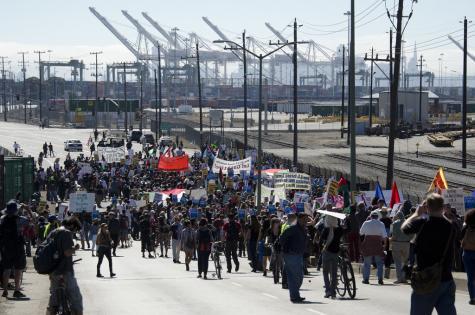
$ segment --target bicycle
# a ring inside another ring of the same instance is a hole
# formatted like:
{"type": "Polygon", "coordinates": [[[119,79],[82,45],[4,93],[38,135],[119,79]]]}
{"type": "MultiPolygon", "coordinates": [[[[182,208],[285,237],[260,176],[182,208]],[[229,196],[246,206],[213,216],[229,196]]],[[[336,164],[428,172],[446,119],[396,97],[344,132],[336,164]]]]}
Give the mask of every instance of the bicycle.
{"type": "Polygon", "coordinates": [[[213,274],[213,278],[215,275],[218,279],[222,279],[221,273],[222,269],[221,260],[221,256],[224,252],[225,251],[225,247],[224,243],[219,241],[220,242],[214,242],[212,243],[211,252],[211,257],[214,263],[215,269],[215,273],[213,274]]]}
{"type": "MultiPolygon", "coordinates": [[[[61,278],[59,284],[58,288],[56,290],[57,307],[55,307],[55,309],[53,313],[55,315],[71,315],[72,313],[71,308],[71,304],[66,288],[64,280],[64,278],[61,278]]],[[[74,264],[82,260],[83,259],[78,259],[73,261],[73,265],[74,264]]]]}
{"type": "Polygon", "coordinates": [[[348,292],[348,296],[352,299],[354,299],[356,295],[356,282],[350,258],[348,252],[348,244],[341,244],[340,248],[338,260],[338,268],[337,273],[338,281],[336,289],[337,293],[343,298],[348,292]]]}

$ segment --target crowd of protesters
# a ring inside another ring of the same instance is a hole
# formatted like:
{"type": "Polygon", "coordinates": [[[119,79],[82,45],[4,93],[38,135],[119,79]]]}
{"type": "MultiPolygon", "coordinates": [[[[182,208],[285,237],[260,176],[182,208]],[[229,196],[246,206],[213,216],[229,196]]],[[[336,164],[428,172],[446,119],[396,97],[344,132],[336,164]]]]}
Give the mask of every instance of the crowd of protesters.
{"type": "MultiPolygon", "coordinates": [[[[222,147],[216,148],[205,146],[190,158],[190,169],[182,172],[164,172],[157,169],[160,156],[167,151],[174,155],[185,154],[181,145],[175,145],[171,148],[147,147],[135,154],[128,144],[128,153],[121,163],[107,163],[102,157],[81,155],[74,159],[68,154],[64,161],[56,160],[52,167],[44,168],[39,160],[35,171],[34,188],[35,192],[29,204],[19,204],[20,196],[9,202],[0,223],[0,244],[2,252],[3,296],[8,296],[10,274],[14,275],[14,297],[25,297],[20,291],[21,271],[25,269],[27,256],[31,256],[31,248],[60,228],[72,232],[62,237],[65,252],[69,258],[79,246],[73,246],[72,237],[76,238],[82,249],[90,249],[93,256],[97,255],[97,277],[102,277],[101,268],[104,256],[108,261],[110,278],[116,276],[113,270],[113,257],[123,248],[129,247],[132,241],[140,241],[142,257],[151,259],[171,256],[174,264],[184,263],[184,271],[189,271],[191,262],[196,260],[198,265],[198,278],[208,279],[210,253],[215,242],[224,243],[225,268],[228,273],[239,271],[244,257],[248,260],[251,270],[264,276],[279,263],[284,266],[281,271],[282,287],[289,290],[291,302],[303,303],[299,290],[304,277],[312,266],[323,271],[326,298],[336,298],[337,262],[342,242],[346,243],[351,261],[363,263],[363,284],[369,284],[371,266],[376,265],[378,284],[383,285],[394,265],[397,284],[408,283],[410,267],[433,264],[442,258],[444,269],[440,288],[430,299],[413,293],[411,304],[413,314],[429,314],[434,307],[446,314],[455,314],[452,270],[467,272],[470,303],[475,304],[474,274],[475,270],[475,215],[473,211],[467,212],[464,218],[457,216],[457,210],[444,203],[438,195],[431,195],[421,206],[415,207],[407,200],[396,213],[386,207],[385,200],[375,198],[370,206],[362,201],[348,206],[346,219],[342,220],[318,213],[316,206],[308,213],[297,213],[296,204],[292,202],[295,191],[287,191],[286,204],[265,199],[260,210],[256,208],[255,192],[257,183],[255,174],[212,174],[209,170],[216,155],[223,159],[238,160],[238,156],[222,147]],[[94,192],[97,212],[91,213],[60,212],[60,204],[69,200],[70,194],[79,191],[94,192]],[[450,243],[450,254],[443,258],[432,250],[429,254],[425,248],[432,248],[430,237],[448,226],[448,231],[437,235],[450,243]],[[177,195],[160,200],[151,200],[148,194],[169,191],[175,189],[184,189],[179,199],[177,195]],[[46,191],[47,201],[58,206],[52,209],[40,201],[40,191],[46,191]],[[199,200],[193,199],[192,190],[206,190],[199,200]],[[216,187],[208,187],[210,178],[216,183],[216,187]],[[439,219],[440,226],[428,226],[439,219]],[[437,230],[423,238],[429,229],[437,230]],[[197,215],[190,213],[192,208],[197,210],[197,215]]],[[[76,297],[74,304],[79,315],[82,311],[81,295],[74,278],[72,261],[68,261],[61,271],[68,274],[72,284],[70,290],[76,297]]],[[[314,178],[308,195],[310,200],[323,197],[326,179],[314,178]]],[[[264,168],[289,169],[287,161],[265,154],[264,168]]],[[[323,208],[331,212],[344,212],[327,201],[323,208]]],[[[43,156],[47,156],[48,146],[45,142],[43,156]]],[[[57,285],[52,277],[52,289],[57,285]]],[[[51,146],[49,154],[54,154],[51,146]]]]}

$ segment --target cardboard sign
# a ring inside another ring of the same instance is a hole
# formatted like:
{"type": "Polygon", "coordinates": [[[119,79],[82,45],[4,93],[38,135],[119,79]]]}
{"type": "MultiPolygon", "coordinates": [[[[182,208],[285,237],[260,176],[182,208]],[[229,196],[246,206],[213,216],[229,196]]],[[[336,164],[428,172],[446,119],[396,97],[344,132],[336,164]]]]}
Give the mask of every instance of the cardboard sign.
{"type": "Polygon", "coordinates": [[[213,194],[215,192],[216,188],[216,184],[215,180],[210,180],[208,183],[208,194],[213,194]]]}
{"type": "Polygon", "coordinates": [[[242,171],[250,172],[251,170],[251,159],[250,157],[245,159],[236,161],[230,161],[224,160],[217,158],[216,157],[213,164],[212,171],[215,173],[219,173],[221,168],[223,174],[227,174],[230,167],[233,171],[233,173],[239,173],[242,171]]]}
{"type": "Polygon", "coordinates": [[[95,194],[93,193],[79,192],[71,194],[70,195],[69,206],[69,210],[76,213],[85,211],[87,212],[91,212],[94,210],[95,200],[95,194]]]}
{"type": "Polygon", "coordinates": [[[98,147],[97,150],[100,159],[104,158],[107,163],[119,163],[123,161],[125,162],[125,151],[123,147],[116,148],[110,147],[98,147]]]}
{"type": "Polygon", "coordinates": [[[463,216],[465,213],[465,208],[464,197],[463,188],[453,188],[455,189],[450,189],[442,190],[442,196],[444,199],[444,204],[450,204],[450,206],[456,209],[457,213],[458,214],[463,216]]]}
{"type": "Polygon", "coordinates": [[[274,182],[276,188],[283,188],[287,190],[292,190],[290,189],[299,190],[311,190],[311,183],[310,176],[306,174],[302,173],[290,172],[280,172],[275,174],[274,175],[274,182]]]}
{"type": "Polygon", "coordinates": [[[339,186],[338,185],[338,181],[333,179],[329,179],[327,185],[327,190],[328,195],[333,196],[339,195],[338,194],[338,190],[339,186]]]}

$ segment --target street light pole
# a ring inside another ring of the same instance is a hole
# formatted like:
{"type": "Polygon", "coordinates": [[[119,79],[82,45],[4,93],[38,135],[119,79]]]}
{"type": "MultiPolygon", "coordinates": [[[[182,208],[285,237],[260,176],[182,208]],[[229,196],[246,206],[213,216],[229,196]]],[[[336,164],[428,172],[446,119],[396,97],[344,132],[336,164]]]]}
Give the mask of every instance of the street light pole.
{"type": "Polygon", "coordinates": [[[419,78],[420,76],[419,89],[419,123],[422,123],[422,94],[423,76],[423,57],[421,54],[420,59],[420,63],[419,65],[420,69],[420,73],[419,78]]]}
{"type": "Polygon", "coordinates": [[[1,56],[0,58],[2,61],[2,76],[3,94],[3,106],[4,120],[6,123],[7,119],[7,111],[6,92],[6,79],[4,65],[4,59],[8,58],[9,57],[1,56]]]}
{"type": "Polygon", "coordinates": [[[242,35],[243,51],[243,77],[244,109],[244,154],[246,153],[245,152],[248,148],[248,123],[247,119],[248,115],[247,96],[247,72],[246,41],[245,30],[242,35]]]}
{"type": "Polygon", "coordinates": [[[463,88],[462,121],[462,168],[467,168],[467,140],[466,142],[467,134],[467,35],[468,21],[465,16],[463,23],[464,23],[464,46],[463,53],[464,51],[463,64],[463,88]]]}
{"type": "Polygon", "coordinates": [[[39,114],[40,126],[42,123],[42,86],[43,72],[41,60],[41,54],[46,53],[45,51],[34,51],[34,53],[38,54],[39,74],[39,105],[38,103],[39,109],[39,114]]]}
{"type": "Polygon", "coordinates": [[[373,62],[374,54],[374,49],[372,46],[371,54],[371,58],[372,58],[371,62],[371,66],[370,83],[370,96],[369,115],[369,122],[370,136],[371,134],[372,123],[373,113],[373,79],[374,71],[373,73],[374,61],[373,62]]]}
{"type": "Polygon", "coordinates": [[[155,96],[155,139],[158,141],[158,103],[157,78],[157,71],[158,70],[154,69],[154,78],[155,96]]]}
{"type": "Polygon", "coordinates": [[[94,128],[97,132],[97,116],[98,100],[99,102],[98,95],[98,55],[103,53],[100,51],[98,52],[92,52],[89,54],[94,55],[95,55],[95,103],[93,112],[94,120],[94,128]]]}
{"type": "Polygon", "coordinates": [[[18,53],[22,55],[22,68],[21,70],[23,74],[23,94],[24,112],[24,123],[27,124],[27,107],[26,88],[26,77],[25,58],[25,54],[29,53],[27,52],[20,52],[18,53]]]}

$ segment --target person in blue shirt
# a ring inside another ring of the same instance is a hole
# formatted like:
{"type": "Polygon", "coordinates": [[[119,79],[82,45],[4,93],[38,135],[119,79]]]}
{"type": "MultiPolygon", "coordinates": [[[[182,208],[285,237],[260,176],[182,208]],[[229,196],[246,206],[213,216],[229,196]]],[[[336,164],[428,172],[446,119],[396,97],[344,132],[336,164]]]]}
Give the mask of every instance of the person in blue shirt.
{"type": "Polygon", "coordinates": [[[307,232],[306,234],[307,216],[305,213],[299,213],[296,223],[284,230],[280,238],[283,255],[285,272],[287,276],[287,280],[291,303],[302,303],[306,298],[301,297],[299,291],[303,281],[304,273],[303,275],[304,263],[303,256],[307,246],[307,232]]]}

